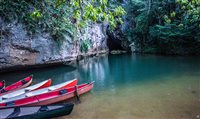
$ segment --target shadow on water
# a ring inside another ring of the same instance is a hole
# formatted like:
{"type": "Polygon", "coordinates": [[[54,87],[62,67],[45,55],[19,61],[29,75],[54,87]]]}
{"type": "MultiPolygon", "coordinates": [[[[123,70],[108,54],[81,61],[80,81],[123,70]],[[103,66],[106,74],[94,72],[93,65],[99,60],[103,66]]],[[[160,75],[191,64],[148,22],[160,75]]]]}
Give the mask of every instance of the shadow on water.
{"type": "Polygon", "coordinates": [[[0,74],[0,80],[4,80],[10,84],[15,82],[19,80],[32,74],[33,74],[34,78],[33,83],[35,83],[46,80],[50,78],[54,81],[51,83],[55,84],[60,83],[67,80],[70,80],[76,77],[70,73],[68,72],[71,72],[75,70],[77,68],[69,66],[64,66],[64,65],[62,66],[55,66],[46,68],[34,69],[25,70],[21,71],[6,73],[0,74]]]}

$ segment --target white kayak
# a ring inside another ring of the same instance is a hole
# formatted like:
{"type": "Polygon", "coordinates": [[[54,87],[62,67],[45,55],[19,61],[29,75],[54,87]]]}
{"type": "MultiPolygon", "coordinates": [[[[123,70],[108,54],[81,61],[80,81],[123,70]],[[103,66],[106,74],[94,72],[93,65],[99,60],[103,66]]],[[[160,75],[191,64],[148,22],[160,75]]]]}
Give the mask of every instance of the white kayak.
{"type": "Polygon", "coordinates": [[[0,96],[0,102],[4,101],[5,100],[10,99],[17,96],[24,94],[28,92],[40,89],[48,87],[51,85],[51,79],[47,80],[44,81],[39,83],[32,86],[30,86],[26,88],[21,89],[16,91],[14,91],[10,93],[0,96]]]}
{"type": "Polygon", "coordinates": [[[63,88],[66,88],[71,87],[77,85],[78,80],[77,79],[73,79],[75,80],[72,80],[59,84],[45,88],[29,92],[16,96],[12,98],[8,98],[1,101],[0,103],[3,103],[17,100],[22,99],[28,97],[35,96],[41,94],[46,93],[50,91],[54,91],[59,90],[63,88]]]}

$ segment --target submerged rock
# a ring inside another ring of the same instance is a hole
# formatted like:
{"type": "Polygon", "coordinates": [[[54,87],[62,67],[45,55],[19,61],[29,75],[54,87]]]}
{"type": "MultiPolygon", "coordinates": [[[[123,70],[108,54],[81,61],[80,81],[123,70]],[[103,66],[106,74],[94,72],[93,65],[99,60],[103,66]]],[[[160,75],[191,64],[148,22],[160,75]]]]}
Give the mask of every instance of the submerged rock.
{"type": "Polygon", "coordinates": [[[127,53],[127,51],[119,50],[114,50],[109,53],[114,54],[120,54],[127,53]]]}
{"type": "Polygon", "coordinates": [[[194,90],[191,91],[192,94],[195,94],[198,93],[194,90]]]}

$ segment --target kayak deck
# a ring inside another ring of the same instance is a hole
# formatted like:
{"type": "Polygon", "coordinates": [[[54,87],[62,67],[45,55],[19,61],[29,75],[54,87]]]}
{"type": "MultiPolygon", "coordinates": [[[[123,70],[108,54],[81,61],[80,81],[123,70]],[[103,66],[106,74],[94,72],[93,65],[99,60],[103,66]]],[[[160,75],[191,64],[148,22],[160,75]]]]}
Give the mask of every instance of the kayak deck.
{"type": "Polygon", "coordinates": [[[0,102],[4,102],[10,99],[12,100],[13,98],[14,97],[24,94],[31,91],[37,90],[43,88],[49,87],[50,86],[52,81],[51,80],[50,78],[49,80],[45,80],[45,81],[39,83],[32,86],[30,86],[26,88],[15,91],[12,92],[4,95],[0,96],[0,102]]]}

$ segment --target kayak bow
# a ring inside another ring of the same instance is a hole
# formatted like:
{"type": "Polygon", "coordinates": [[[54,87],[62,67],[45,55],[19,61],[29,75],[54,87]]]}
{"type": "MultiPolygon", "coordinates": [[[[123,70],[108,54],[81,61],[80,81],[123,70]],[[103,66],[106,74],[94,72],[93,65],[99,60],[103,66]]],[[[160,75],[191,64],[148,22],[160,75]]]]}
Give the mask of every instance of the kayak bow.
{"type": "Polygon", "coordinates": [[[32,82],[33,75],[32,75],[30,76],[29,76],[15,83],[0,90],[0,95],[2,95],[15,91],[26,87],[29,86],[32,82]]]}
{"type": "Polygon", "coordinates": [[[45,88],[50,86],[52,81],[51,80],[51,79],[47,80],[46,80],[37,84],[30,86],[26,88],[21,89],[16,91],[14,91],[10,93],[0,96],[0,102],[1,102],[5,101],[3,102],[7,101],[5,100],[14,99],[12,98],[26,93],[29,92],[40,89],[45,88]]]}

